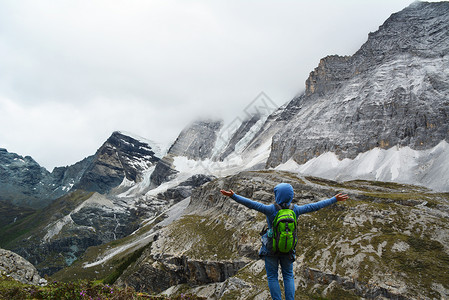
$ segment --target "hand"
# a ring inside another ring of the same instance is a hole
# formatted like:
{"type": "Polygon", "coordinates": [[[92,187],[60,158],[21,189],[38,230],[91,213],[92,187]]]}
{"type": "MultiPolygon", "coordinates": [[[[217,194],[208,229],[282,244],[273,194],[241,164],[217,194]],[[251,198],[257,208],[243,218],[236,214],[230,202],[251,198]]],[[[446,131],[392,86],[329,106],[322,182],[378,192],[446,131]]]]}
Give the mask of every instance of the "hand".
{"type": "Polygon", "coordinates": [[[340,194],[335,195],[335,196],[338,202],[339,201],[345,201],[350,197],[346,194],[338,193],[340,194]]]}
{"type": "Polygon", "coordinates": [[[234,192],[231,190],[227,191],[223,190],[220,190],[221,193],[225,196],[226,196],[230,197],[234,195],[234,192]]]}

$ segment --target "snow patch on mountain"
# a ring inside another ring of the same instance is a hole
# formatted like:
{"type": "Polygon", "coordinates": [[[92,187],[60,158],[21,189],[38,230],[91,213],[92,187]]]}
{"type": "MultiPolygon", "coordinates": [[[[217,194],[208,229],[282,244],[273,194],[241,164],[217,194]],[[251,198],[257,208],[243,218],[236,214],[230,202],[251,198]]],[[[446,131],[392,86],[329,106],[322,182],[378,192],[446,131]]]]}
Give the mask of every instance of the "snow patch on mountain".
{"type": "Polygon", "coordinates": [[[245,170],[250,170],[258,167],[259,165],[263,169],[268,158],[271,148],[271,140],[267,140],[255,150],[248,153],[244,153],[244,155],[239,155],[234,152],[222,161],[216,161],[212,159],[198,160],[193,160],[183,156],[176,156],[173,163],[175,167],[180,173],[177,177],[177,180],[180,181],[180,178],[188,177],[195,174],[200,174],[213,175],[218,177],[232,175],[245,170]]]}
{"type": "Polygon", "coordinates": [[[68,224],[73,223],[73,221],[70,215],[65,216],[62,218],[47,226],[45,229],[47,232],[43,238],[43,242],[48,242],[61,231],[64,226],[68,224]]]}
{"type": "Polygon", "coordinates": [[[442,141],[436,146],[427,150],[414,150],[409,147],[393,147],[386,150],[384,149],[376,148],[360,154],[354,159],[347,159],[339,160],[336,154],[331,152],[327,152],[300,165],[292,159],[274,169],[281,170],[296,172],[302,175],[308,175],[320,177],[333,180],[339,180],[343,181],[360,179],[404,183],[424,186],[439,192],[449,192],[449,145],[446,141],[442,141]]]}
{"type": "Polygon", "coordinates": [[[162,157],[166,154],[167,150],[168,150],[166,146],[164,146],[161,144],[149,139],[140,136],[130,132],[124,131],[117,131],[122,134],[130,137],[134,139],[150,146],[152,151],[154,152],[156,157],[162,157]]]}
{"type": "Polygon", "coordinates": [[[122,189],[126,190],[126,191],[118,195],[118,197],[130,197],[143,194],[147,191],[151,181],[150,178],[155,168],[155,166],[151,166],[141,173],[143,173],[143,180],[137,183],[129,180],[125,177],[122,182],[117,188],[118,190],[122,189]]]}

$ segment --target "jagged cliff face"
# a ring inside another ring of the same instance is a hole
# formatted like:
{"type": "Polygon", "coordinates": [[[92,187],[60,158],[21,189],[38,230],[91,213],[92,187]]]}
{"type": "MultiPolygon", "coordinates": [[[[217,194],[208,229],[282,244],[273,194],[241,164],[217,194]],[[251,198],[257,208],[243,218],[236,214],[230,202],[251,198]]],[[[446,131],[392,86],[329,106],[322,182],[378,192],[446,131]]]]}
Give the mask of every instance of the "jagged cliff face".
{"type": "Polygon", "coordinates": [[[192,123],[185,127],[171,146],[165,156],[159,161],[150,177],[151,182],[150,187],[155,188],[163,183],[174,179],[179,172],[173,162],[175,157],[181,156],[193,160],[197,160],[199,161],[211,158],[218,136],[219,132],[223,125],[223,122],[219,120],[200,120],[192,123]]]}
{"type": "Polygon", "coordinates": [[[292,158],[300,164],[325,152],[334,152],[341,158],[353,158],[358,154],[376,147],[387,148],[394,146],[409,146],[415,149],[429,149],[443,140],[448,141],[449,123],[449,2],[427,3],[417,2],[400,12],[392,15],[375,33],[370,34],[368,40],[357,53],[350,57],[330,56],[323,59],[307,80],[305,94],[291,101],[294,115],[283,114],[278,118],[280,122],[288,119],[289,124],[278,130],[272,141],[272,149],[267,165],[273,167],[292,158]]]}
{"type": "MultiPolygon", "coordinates": [[[[50,173],[28,157],[24,158],[2,151],[2,178],[11,185],[2,185],[4,195],[11,190],[17,194],[20,192],[27,201],[39,200],[42,206],[48,205],[44,210],[35,211],[14,206],[8,202],[0,203],[0,215],[2,216],[0,245],[13,250],[32,262],[42,274],[49,275],[69,265],[80,256],[89,246],[100,245],[130,235],[144,218],[158,214],[175,200],[164,200],[153,197],[138,197],[141,195],[119,196],[133,186],[143,181],[159,159],[149,144],[119,132],[114,132],[111,136],[99,149],[96,154],[83,160],[73,166],[56,168],[50,173]],[[43,205],[41,200],[47,200],[43,205]],[[54,198],[46,197],[51,194],[54,198]]],[[[188,194],[192,188],[186,184],[185,188],[179,191],[180,195],[188,194]]],[[[177,190],[173,189],[172,194],[176,194],[177,190]]],[[[27,203],[17,203],[22,205],[27,203]]]]}

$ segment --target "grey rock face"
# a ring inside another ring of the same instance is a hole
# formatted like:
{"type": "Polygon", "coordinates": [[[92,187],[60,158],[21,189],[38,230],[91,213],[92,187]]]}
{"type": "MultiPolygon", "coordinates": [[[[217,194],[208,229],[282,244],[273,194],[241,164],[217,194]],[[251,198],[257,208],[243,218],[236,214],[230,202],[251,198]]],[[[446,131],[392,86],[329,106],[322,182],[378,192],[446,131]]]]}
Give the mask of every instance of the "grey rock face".
{"type": "Polygon", "coordinates": [[[207,175],[200,174],[196,174],[186,180],[186,181],[182,182],[177,186],[173,188],[170,188],[163,192],[157,195],[157,199],[170,200],[175,200],[176,203],[188,197],[192,194],[193,189],[213,180],[215,177],[207,175]]]}
{"type": "Polygon", "coordinates": [[[5,149],[0,149],[0,200],[22,206],[24,205],[36,208],[42,207],[48,204],[53,199],[44,199],[45,196],[51,193],[51,189],[48,183],[50,175],[48,171],[43,168],[29,156],[23,157],[14,153],[10,153],[5,149]],[[42,183],[46,181],[46,185],[42,183]]]}
{"type": "Polygon", "coordinates": [[[223,121],[208,120],[203,121],[197,121],[186,127],[180,134],[174,143],[169,149],[168,153],[174,156],[185,156],[190,159],[195,159],[202,160],[211,157],[217,138],[217,134],[223,125],[223,121]]]}
{"type": "Polygon", "coordinates": [[[417,2],[400,12],[392,15],[375,33],[370,34],[368,40],[356,54],[347,57],[331,56],[322,59],[319,65],[310,75],[306,82],[306,91],[304,95],[292,101],[294,110],[287,116],[290,122],[283,122],[289,109],[285,109],[278,119],[281,125],[272,140],[272,151],[267,164],[271,168],[292,158],[298,163],[302,163],[325,152],[335,152],[342,158],[354,158],[357,154],[376,147],[387,148],[394,146],[408,146],[419,150],[433,147],[443,140],[449,141],[449,48],[449,2],[425,3],[417,2]]]}
{"type": "Polygon", "coordinates": [[[150,178],[151,184],[151,188],[155,188],[161,184],[174,178],[178,172],[173,164],[174,157],[179,156],[184,156],[190,159],[201,160],[211,158],[214,147],[218,137],[218,133],[223,125],[223,121],[205,120],[194,122],[182,130],[178,137],[169,149],[167,154],[158,162],[150,178]]]}
{"type": "Polygon", "coordinates": [[[173,165],[173,155],[169,154],[168,154],[162,158],[156,165],[155,168],[150,177],[151,184],[151,188],[157,187],[161,184],[170,180],[173,179],[178,172],[173,165]]]}
{"type": "Polygon", "coordinates": [[[62,167],[58,167],[54,168],[51,174],[53,184],[57,187],[53,192],[52,198],[58,198],[64,195],[71,190],[73,186],[77,185],[81,179],[83,175],[92,162],[95,156],[90,156],[80,161],[74,164],[74,165],[62,167]]]}
{"type": "Polygon", "coordinates": [[[75,187],[81,189],[106,193],[113,188],[119,185],[125,177],[129,180],[137,182],[142,179],[142,170],[151,166],[157,163],[159,159],[149,145],[119,132],[114,132],[108,140],[100,147],[86,171],[83,175],[79,182],[75,187]]]}
{"type": "Polygon", "coordinates": [[[0,272],[12,277],[16,280],[26,284],[31,284],[35,285],[42,284],[46,282],[46,280],[42,279],[38,273],[35,267],[28,261],[19,255],[13,252],[4,249],[0,249],[0,272]]]}
{"type": "Polygon", "coordinates": [[[174,285],[180,284],[199,285],[207,284],[217,282],[222,282],[228,278],[236,274],[238,270],[244,266],[247,262],[231,261],[225,262],[193,260],[186,257],[170,257],[154,260],[147,256],[148,253],[143,255],[136,265],[138,266],[136,270],[126,276],[122,276],[117,283],[118,286],[131,286],[135,289],[152,293],[158,293],[163,291],[174,285]]]}

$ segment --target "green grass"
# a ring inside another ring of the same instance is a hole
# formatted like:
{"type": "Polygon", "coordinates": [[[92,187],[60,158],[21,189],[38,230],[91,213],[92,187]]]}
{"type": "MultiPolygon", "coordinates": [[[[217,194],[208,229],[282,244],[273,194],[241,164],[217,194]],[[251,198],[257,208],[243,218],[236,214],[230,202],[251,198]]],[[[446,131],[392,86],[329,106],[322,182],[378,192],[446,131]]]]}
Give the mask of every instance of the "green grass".
{"type": "Polygon", "coordinates": [[[24,207],[20,207],[1,201],[0,202],[0,229],[6,226],[14,223],[21,220],[26,217],[34,213],[37,210],[30,208],[24,207]]]}
{"type": "Polygon", "coordinates": [[[27,216],[13,223],[7,225],[0,228],[0,247],[10,249],[16,246],[17,242],[30,235],[38,237],[42,236],[42,229],[51,222],[68,214],[81,203],[92,196],[93,192],[88,192],[79,190],[68,194],[56,200],[46,208],[34,212],[30,212],[27,216]]]}
{"type": "Polygon", "coordinates": [[[137,260],[142,254],[146,247],[143,247],[122,260],[122,261],[114,271],[110,273],[107,277],[102,280],[103,283],[108,284],[114,284],[116,280],[120,277],[129,265],[130,265],[137,261],[137,260]]]}
{"type": "Polygon", "coordinates": [[[54,281],[45,286],[36,286],[27,284],[23,284],[11,278],[4,275],[0,275],[0,299],[9,299],[20,300],[24,299],[61,300],[65,299],[70,300],[94,299],[99,300],[124,300],[133,299],[137,300],[141,299],[162,300],[177,300],[184,299],[199,300],[204,298],[188,294],[181,294],[170,297],[152,295],[136,291],[130,287],[120,288],[106,284],[90,281],[60,282],[54,281]]]}
{"type": "Polygon", "coordinates": [[[182,244],[189,241],[195,241],[190,249],[185,254],[192,258],[201,259],[209,258],[222,259],[231,259],[238,258],[237,251],[234,251],[236,246],[233,242],[233,235],[235,232],[235,228],[231,227],[228,230],[225,226],[225,223],[222,219],[226,216],[220,216],[219,218],[209,219],[207,217],[196,215],[187,215],[182,218],[171,225],[171,240],[174,240],[182,244]]]}

